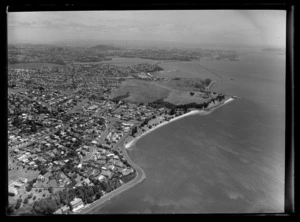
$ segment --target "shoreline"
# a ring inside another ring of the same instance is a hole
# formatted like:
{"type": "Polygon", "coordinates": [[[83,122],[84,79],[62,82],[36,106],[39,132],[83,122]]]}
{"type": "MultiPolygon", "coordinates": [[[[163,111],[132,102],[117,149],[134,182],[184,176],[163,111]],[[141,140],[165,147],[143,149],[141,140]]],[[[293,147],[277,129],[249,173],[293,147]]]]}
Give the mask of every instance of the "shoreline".
{"type": "Polygon", "coordinates": [[[189,112],[182,115],[176,117],[168,121],[164,121],[163,123],[159,124],[156,126],[143,133],[131,141],[126,144],[125,143],[125,148],[128,149],[138,140],[142,137],[155,130],[169,123],[177,120],[181,118],[183,118],[187,116],[196,114],[200,112],[200,110],[191,110],[193,111],[189,111],[189,112]]]}
{"type": "Polygon", "coordinates": [[[168,121],[166,121],[152,128],[139,136],[125,145],[124,142],[121,146],[122,150],[124,156],[130,164],[136,171],[136,177],[132,180],[109,193],[107,193],[101,198],[99,200],[88,205],[75,214],[90,214],[94,212],[95,211],[97,211],[102,207],[108,202],[110,202],[113,198],[140,183],[146,178],[146,175],[142,168],[132,161],[128,155],[127,150],[138,140],[149,133],[160,127],[169,123],[188,116],[197,114],[204,115],[210,114],[212,112],[216,109],[236,99],[230,97],[229,98],[222,102],[216,106],[210,109],[204,110],[193,109],[186,113],[182,115],[176,117],[168,121]]]}
{"type": "Polygon", "coordinates": [[[158,124],[158,125],[143,133],[126,144],[123,146],[127,149],[128,149],[134,145],[139,139],[153,131],[169,123],[185,117],[196,114],[205,115],[210,113],[216,109],[221,107],[226,104],[234,100],[232,97],[231,97],[227,99],[214,107],[211,108],[207,110],[206,109],[202,110],[195,109],[188,112],[184,114],[171,119],[172,120],[166,121],[162,122],[164,123],[158,124]]]}

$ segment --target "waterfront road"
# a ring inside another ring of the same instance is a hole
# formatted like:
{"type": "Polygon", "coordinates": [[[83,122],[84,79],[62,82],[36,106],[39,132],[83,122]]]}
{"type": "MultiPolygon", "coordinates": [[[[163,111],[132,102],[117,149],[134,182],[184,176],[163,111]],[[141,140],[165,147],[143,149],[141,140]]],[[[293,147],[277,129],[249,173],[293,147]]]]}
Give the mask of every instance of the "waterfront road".
{"type": "Polygon", "coordinates": [[[141,167],[140,167],[132,161],[128,155],[128,154],[124,145],[125,140],[129,134],[128,132],[116,145],[116,146],[120,146],[121,149],[124,157],[133,168],[135,169],[136,173],[136,177],[132,180],[123,185],[116,189],[108,193],[103,196],[98,200],[89,205],[87,208],[83,209],[76,213],[83,214],[92,214],[99,213],[99,209],[102,207],[109,201],[113,198],[125,191],[129,189],[142,182],[146,177],[145,173],[141,167]]]}

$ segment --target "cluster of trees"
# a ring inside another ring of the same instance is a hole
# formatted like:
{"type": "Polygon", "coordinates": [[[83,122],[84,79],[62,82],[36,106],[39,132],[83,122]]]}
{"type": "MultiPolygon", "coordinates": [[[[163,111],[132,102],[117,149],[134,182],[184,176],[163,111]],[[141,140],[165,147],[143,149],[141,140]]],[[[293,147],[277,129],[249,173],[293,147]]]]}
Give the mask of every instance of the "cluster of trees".
{"type": "Polygon", "coordinates": [[[214,100],[218,100],[220,102],[225,99],[225,95],[223,95],[219,94],[214,100]]]}
{"type": "Polygon", "coordinates": [[[212,81],[212,80],[208,78],[204,80],[203,82],[207,87],[212,81]]]}
{"type": "Polygon", "coordinates": [[[22,201],[22,200],[23,199],[19,198],[16,203],[15,208],[15,209],[19,209],[21,205],[22,201]]]}
{"type": "Polygon", "coordinates": [[[202,91],[204,90],[204,88],[203,84],[196,82],[194,85],[195,88],[199,88],[201,92],[202,91]]]}
{"type": "Polygon", "coordinates": [[[74,188],[71,188],[65,189],[54,194],[50,197],[39,200],[34,203],[32,209],[32,213],[38,215],[53,214],[56,210],[65,205],[68,205],[72,211],[70,202],[76,197],[82,199],[85,204],[90,203],[91,203],[95,200],[99,199],[102,195],[102,190],[107,189],[108,185],[104,183],[99,182],[97,185],[91,186],[82,186],[74,188]]]}
{"type": "Polygon", "coordinates": [[[152,118],[147,118],[141,123],[140,127],[143,127],[148,124],[151,119],[152,118]]]}
{"type": "Polygon", "coordinates": [[[199,104],[194,102],[192,103],[185,104],[181,105],[178,105],[177,108],[184,108],[186,109],[191,108],[195,108],[199,109],[206,108],[208,107],[208,103],[204,102],[205,103],[199,104]]]}
{"type": "Polygon", "coordinates": [[[138,132],[137,126],[134,126],[132,129],[131,136],[132,134],[132,136],[138,132]]]}
{"type": "Polygon", "coordinates": [[[172,108],[169,113],[169,115],[174,115],[176,111],[176,108],[172,108]]]}
{"type": "Polygon", "coordinates": [[[160,99],[148,104],[150,106],[154,108],[161,108],[163,107],[171,109],[169,114],[172,115],[174,115],[176,111],[176,109],[181,108],[183,108],[187,110],[189,108],[199,108],[197,109],[207,108],[209,103],[212,102],[219,101],[219,102],[225,99],[225,96],[220,94],[215,98],[213,99],[209,102],[205,102],[201,104],[195,103],[196,102],[185,104],[179,105],[175,105],[171,103],[165,102],[164,103],[163,99],[160,99]]]}
{"type": "Polygon", "coordinates": [[[30,125],[30,131],[33,133],[37,132],[37,127],[35,121],[31,120],[27,120],[26,123],[28,125],[30,125]]]}
{"type": "Polygon", "coordinates": [[[22,120],[17,116],[15,117],[14,118],[12,122],[12,125],[16,127],[17,127],[22,124],[22,120]]]}
{"type": "Polygon", "coordinates": [[[15,210],[15,206],[17,206],[13,204],[9,204],[9,206],[7,208],[7,213],[9,214],[13,214],[15,210]]]}
{"type": "Polygon", "coordinates": [[[32,189],[33,185],[36,181],[38,179],[34,179],[30,181],[29,180],[28,184],[25,189],[26,189],[27,192],[30,192],[32,189]]]}
{"type": "Polygon", "coordinates": [[[34,203],[32,209],[32,214],[37,215],[42,215],[53,214],[59,207],[60,209],[60,200],[56,197],[58,196],[54,196],[52,197],[48,197],[35,202],[34,203]]]}
{"type": "Polygon", "coordinates": [[[176,108],[176,105],[168,102],[163,101],[163,99],[160,99],[156,100],[152,102],[148,103],[148,106],[158,109],[161,108],[170,108],[168,109],[176,108]]]}
{"type": "Polygon", "coordinates": [[[147,63],[144,63],[140,64],[134,65],[130,67],[133,73],[144,72],[155,72],[164,70],[163,68],[155,64],[153,65],[151,65],[147,63]]]}
{"type": "Polygon", "coordinates": [[[101,118],[99,118],[97,122],[99,125],[105,125],[105,119],[101,118]]]}
{"type": "Polygon", "coordinates": [[[45,175],[48,171],[45,165],[41,164],[40,162],[36,162],[38,171],[40,171],[41,176],[42,175],[45,175]]]}
{"type": "MultiPolygon", "coordinates": [[[[35,201],[30,212],[35,215],[42,215],[53,214],[56,210],[65,205],[68,205],[72,211],[70,202],[76,197],[82,199],[85,204],[91,203],[96,200],[101,198],[102,194],[102,191],[109,192],[121,186],[119,179],[113,176],[108,182],[103,181],[101,182],[93,178],[89,179],[95,184],[92,186],[87,186],[87,185],[74,188],[72,187],[58,192],[54,194],[50,197],[45,198],[38,201],[35,201]]],[[[133,179],[136,173],[132,173],[128,175],[121,178],[125,183],[133,179]]],[[[16,204],[14,207],[10,207],[9,211],[13,212],[15,210],[10,208],[19,209],[22,203],[22,199],[18,199],[16,204]]],[[[34,195],[30,195],[24,199],[24,203],[27,203],[28,201],[34,195]]],[[[53,188],[50,187],[49,190],[52,194],[53,188]]]]}
{"type": "Polygon", "coordinates": [[[107,192],[109,192],[116,189],[121,186],[121,184],[118,178],[115,177],[111,178],[108,182],[108,187],[106,191],[107,192]]]}

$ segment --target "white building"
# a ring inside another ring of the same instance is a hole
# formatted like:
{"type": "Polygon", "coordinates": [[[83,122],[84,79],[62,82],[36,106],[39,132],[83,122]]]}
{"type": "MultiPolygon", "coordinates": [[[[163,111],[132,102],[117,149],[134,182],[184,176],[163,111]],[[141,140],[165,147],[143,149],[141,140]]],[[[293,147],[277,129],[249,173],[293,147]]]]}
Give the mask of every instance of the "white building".
{"type": "Polygon", "coordinates": [[[9,192],[8,190],[9,194],[9,195],[13,195],[14,196],[18,194],[18,190],[17,189],[13,187],[9,187],[9,192]]]}
{"type": "Polygon", "coordinates": [[[72,211],[75,212],[79,210],[84,207],[83,203],[81,198],[74,198],[74,200],[70,202],[71,205],[73,209],[72,211]]]}

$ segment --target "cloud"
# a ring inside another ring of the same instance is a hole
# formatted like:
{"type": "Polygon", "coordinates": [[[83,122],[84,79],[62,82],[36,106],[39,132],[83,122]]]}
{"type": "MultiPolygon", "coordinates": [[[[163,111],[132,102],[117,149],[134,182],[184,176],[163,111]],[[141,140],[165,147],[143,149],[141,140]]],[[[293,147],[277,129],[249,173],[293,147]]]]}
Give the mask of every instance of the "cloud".
{"type": "Polygon", "coordinates": [[[207,10],[203,11],[191,10],[193,11],[99,11],[77,12],[26,12],[8,13],[8,28],[14,32],[21,33],[21,30],[28,35],[38,35],[35,33],[48,33],[52,36],[68,36],[73,39],[83,34],[92,38],[100,37],[108,39],[117,36],[126,40],[134,39],[138,40],[151,40],[174,41],[174,40],[206,43],[217,44],[221,41],[241,43],[250,42],[253,44],[279,43],[284,44],[285,40],[285,14],[281,12],[267,11],[244,11],[240,10],[236,11],[223,10],[219,11],[211,11],[207,10]]]}
{"type": "Polygon", "coordinates": [[[8,25],[9,29],[11,27],[31,27],[32,23],[24,21],[8,21],[8,25]]]}

